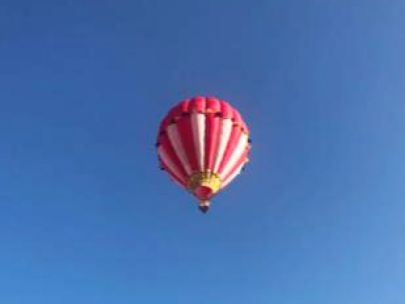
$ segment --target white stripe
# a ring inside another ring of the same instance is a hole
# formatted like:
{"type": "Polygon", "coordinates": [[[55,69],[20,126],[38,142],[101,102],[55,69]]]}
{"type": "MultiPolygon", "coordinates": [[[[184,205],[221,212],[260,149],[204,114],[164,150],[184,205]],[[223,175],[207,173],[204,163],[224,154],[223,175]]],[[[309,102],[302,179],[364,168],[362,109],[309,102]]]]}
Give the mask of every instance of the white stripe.
{"type": "Polygon", "coordinates": [[[197,159],[199,163],[199,169],[201,172],[204,171],[204,165],[205,143],[205,115],[200,113],[194,113],[191,115],[192,129],[195,149],[197,154],[197,159]]]}
{"type": "Polygon", "coordinates": [[[225,188],[237,175],[239,175],[242,169],[245,164],[246,163],[242,163],[226,180],[224,180],[221,186],[221,189],[225,188]]]}
{"type": "Polygon", "coordinates": [[[182,175],[177,167],[168,155],[166,151],[163,146],[159,146],[158,151],[158,155],[160,156],[161,160],[168,169],[174,175],[180,180],[184,182],[185,182],[184,178],[181,177],[182,175]]]}
{"type": "Polygon", "coordinates": [[[242,133],[238,143],[227,163],[225,165],[219,177],[223,178],[229,174],[229,173],[236,164],[241,157],[246,147],[248,142],[248,138],[247,134],[243,133],[242,133]]]}
{"type": "Polygon", "coordinates": [[[192,171],[189,163],[179,134],[178,129],[176,124],[172,124],[167,127],[167,131],[168,137],[173,147],[175,152],[188,175],[191,175],[192,171]]]}
{"type": "Polygon", "coordinates": [[[217,149],[216,157],[214,165],[214,169],[213,172],[216,173],[218,172],[220,164],[223,158],[225,150],[229,140],[231,134],[232,128],[232,123],[231,119],[223,119],[219,138],[218,151],[217,149]]]}

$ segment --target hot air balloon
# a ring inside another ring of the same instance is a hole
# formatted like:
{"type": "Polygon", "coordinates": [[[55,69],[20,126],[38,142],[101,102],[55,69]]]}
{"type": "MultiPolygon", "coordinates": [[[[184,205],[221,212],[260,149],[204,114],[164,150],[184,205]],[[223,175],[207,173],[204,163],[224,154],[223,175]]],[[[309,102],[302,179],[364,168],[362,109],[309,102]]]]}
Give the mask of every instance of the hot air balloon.
{"type": "Polygon", "coordinates": [[[167,172],[173,181],[193,194],[199,201],[199,209],[206,214],[210,206],[210,199],[221,190],[229,185],[234,178],[239,174],[248,161],[248,155],[250,147],[249,131],[239,112],[224,100],[213,97],[196,97],[182,101],[171,109],[161,122],[158,134],[156,146],[161,169],[167,172]]]}

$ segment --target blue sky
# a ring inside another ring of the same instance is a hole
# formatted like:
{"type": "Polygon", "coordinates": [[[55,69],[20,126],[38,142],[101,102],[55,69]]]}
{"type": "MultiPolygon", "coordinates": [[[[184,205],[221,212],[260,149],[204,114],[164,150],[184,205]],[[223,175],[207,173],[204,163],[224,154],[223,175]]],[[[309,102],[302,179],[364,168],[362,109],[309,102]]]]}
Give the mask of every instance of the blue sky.
{"type": "Polygon", "coordinates": [[[117,303],[180,303],[375,304],[398,304],[405,302],[405,203],[404,85],[405,81],[405,3],[401,1],[181,1],[15,1],[1,0],[0,5],[0,302],[10,304],[33,303],[117,303]],[[228,100],[242,112],[252,131],[253,145],[251,161],[244,174],[216,199],[210,213],[204,217],[197,209],[191,196],[177,188],[159,171],[154,150],[155,134],[160,120],[172,105],[182,98],[198,94],[219,96],[228,100]]]}

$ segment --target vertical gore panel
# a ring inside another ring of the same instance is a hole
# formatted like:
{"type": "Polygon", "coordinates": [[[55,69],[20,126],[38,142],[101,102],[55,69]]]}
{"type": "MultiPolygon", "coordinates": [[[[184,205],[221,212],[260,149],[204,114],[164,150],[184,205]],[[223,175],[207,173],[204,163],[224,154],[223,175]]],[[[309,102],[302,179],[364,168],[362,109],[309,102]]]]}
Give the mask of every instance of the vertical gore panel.
{"type": "Polygon", "coordinates": [[[206,170],[213,171],[214,167],[215,155],[217,153],[219,137],[220,126],[220,122],[221,118],[214,115],[216,114],[207,114],[206,119],[206,137],[205,166],[206,170]]]}
{"type": "Polygon", "coordinates": [[[205,111],[205,107],[206,101],[205,97],[195,97],[190,101],[190,105],[189,105],[191,113],[192,112],[204,113],[205,111]]]}
{"type": "Polygon", "coordinates": [[[233,117],[233,108],[226,102],[222,100],[221,101],[221,113],[223,118],[226,119],[232,119],[233,117]]]}
{"type": "Polygon", "coordinates": [[[222,189],[226,187],[231,183],[233,179],[235,179],[237,175],[239,175],[244,165],[244,164],[240,165],[228,178],[224,179],[223,184],[222,182],[221,189],[222,189]]]}
{"type": "Polygon", "coordinates": [[[216,98],[210,97],[206,99],[206,112],[209,113],[216,113],[221,111],[221,104],[219,100],[216,98]]]}
{"type": "Polygon", "coordinates": [[[188,176],[192,174],[192,170],[189,163],[185,149],[185,148],[182,142],[180,133],[177,125],[173,123],[167,127],[167,131],[168,137],[173,148],[176,154],[185,170],[188,176]]]}
{"type": "Polygon", "coordinates": [[[169,124],[170,119],[169,116],[166,116],[162,121],[160,125],[159,132],[158,136],[163,132],[165,131],[169,124]]]}
{"type": "Polygon", "coordinates": [[[206,118],[205,114],[199,113],[192,113],[191,115],[192,129],[194,141],[194,145],[196,153],[196,157],[198,162],[198,170],[202,172],[204,169],[205,147],[205,140],[206,118]]]}
{"type": "Polygon", "coordinates": [[[241,156],[247,147],[248,145],[248,139],[247,135],[243,133],[240,130],[241,134],[239,141],[234,149],[234,151],[230,154],[230,158],[229,158],[220,172],[221,177],[222,177],[228,174],[228,173],[241,156]]]}
{"type": "Polygon", "coordinates": [[[192,172],[198,171],[198,165],[197,154],[194,143],[194,138],[192,128],[192,124],[190,115],[185,116],[178,120],[176,124],[178,129],[180,138],[183,146],[185,154],[192,172]]]}
{"type": "Polygon", "coordinates": [[[232,123],[231,119],[221,119],[220,122],[220,129],[218,143],[217,151],[214,155],[215,160],[214,161],[214,168],[213,172],[218,174],[218,170],[224,155],[226,147],[228,144],[230,136],[232,132],[232,123]]]}
{"type": "Polygon", "coordinates": [[[189,106],[190,100],[188,99],[184,100],[177,106],[181,109],[182,114],[183,113],[188,113],[189,111],[189,106]]]}
{"type": "Polygon", "coordinates": [[[236,126],[233,126],[231,135],[227,146],[221,163],[218,172],[221,173],[234,152],[236,147],[239,142],[242,133],[240,128],[236,126]]]}
{"type": "Polygon", "coordinates": [[[179,171],[177,169],[171,160],[162,146],[161,145],[158,149],[159,156],[160,160],[162,166],[168,174],[182,185],[185,186],[186,184],[186,179],[180,175],[179,171]]]}
{"type": "Polygon", "coordinates": [[[206,123],[205,146],[205,169],[212,172],[214,168],[215,155],[217,152],[219,138],[221,114],[221,105],[220,101],[216,98],[207,98],[206,103],[206,123]]]}
{"type": "Polygon", "coordinates": [[[249,152],[249,148],[247,146],[239,158],[232,166],[226,175],[223,176],[222,180],[225,181],[239,168],[240,168],[246,163],[248,158],[247,157],[249,152]]]}
{"type": "Polygon", "coordinates": [[[177,169],[181,178],[185,180],[186,180],[187,176],[187,174],[183,166],[174,149],[169,139],[167,134],[164,134],[160,136],[160,148],[161,146],[169,159],[170,157],[170,159],[173,164],[177,169]]]}

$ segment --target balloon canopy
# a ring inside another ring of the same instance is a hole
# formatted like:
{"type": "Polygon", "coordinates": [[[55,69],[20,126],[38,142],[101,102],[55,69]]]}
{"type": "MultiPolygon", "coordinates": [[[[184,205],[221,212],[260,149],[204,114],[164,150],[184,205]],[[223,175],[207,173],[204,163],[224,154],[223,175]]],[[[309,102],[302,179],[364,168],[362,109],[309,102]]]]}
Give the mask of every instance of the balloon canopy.
{"type": "Polygon", "coordinates": [[[238,111],[225,101],[214,97],[196,97],[182,101],[171,109],[161,122],[156,145],[161,168],[167,172],[171,178],[181,186],[191,192],[199,201],[200,211],[207,212],[210,206],[209,200],[222,189],[228,186],[233,179],[239,174],[248,161],[248,154],[251,148],[249,136],[249,129],[238,111]]]}

